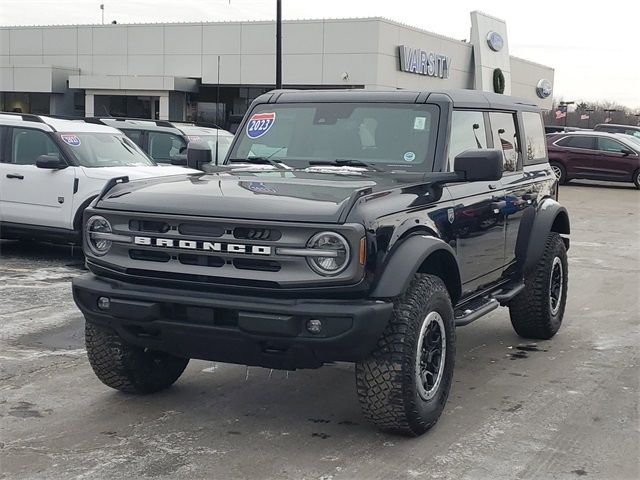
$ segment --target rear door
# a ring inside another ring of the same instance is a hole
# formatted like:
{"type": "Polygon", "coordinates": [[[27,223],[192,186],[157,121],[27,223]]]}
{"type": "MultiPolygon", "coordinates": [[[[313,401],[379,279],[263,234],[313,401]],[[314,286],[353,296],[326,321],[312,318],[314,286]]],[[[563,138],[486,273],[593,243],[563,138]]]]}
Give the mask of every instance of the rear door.
{"type": "Polygon", "coordinates": [[[72,210],[74,189],[77,167],[70,166],[60,170],[43,169],[36,167],[36,159],[42,155],[65,157],[50,133],[35,128],[9,127],[4,134],[5,146],[0,164],[0,219],[4,222],[68,229],[72,229],[72,210]]]}
{"type": "MultiPolygon", "coordinates": [[[[501,210],[504,199],[504,191],[500,181],[450,184],[448,188],[452,197],[452,206],[449,210],[448,216],[451,224],[463,287],[463,294],[469,293],[500,278],[504,262],[505,230],[504,214],[501,210]]],[[[449,170],[453,169],[455,156],[468,149],[487,148],[491,140],[486,125],[488,114],[478,111],[455,110],[452,114],[451,134],[449,148],[449,170]]]]}
{"type": "Polygon", "coordinates": [[[556,146],[564,147],[564,155],[567,174],[570,178],[588,178],[592,173],[594,162],[598,155],[596,140],[596,136],[586,135],[568,135],[555,142],[556,146]]]}
{"type": "Polygon", "coordinates": [[[634,154],[630,155],[622,152],[631,151],[631,149],[615,139],[603,137],[597,137],[598,155],[594,157],[592,167],[594,174],[603,175],[603,178],[607,177],[616,178],[631,178],[632,173],[637,167],[637,161],[638,155],[634,154]]]}

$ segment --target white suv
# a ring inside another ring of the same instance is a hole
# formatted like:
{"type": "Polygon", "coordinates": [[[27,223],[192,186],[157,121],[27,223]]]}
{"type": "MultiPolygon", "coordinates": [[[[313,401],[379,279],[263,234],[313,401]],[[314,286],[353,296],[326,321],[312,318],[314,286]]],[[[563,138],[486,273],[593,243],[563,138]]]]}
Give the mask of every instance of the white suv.
{"type": "Polygon", "coordinates": [[[130,180],[160,176],[179,175],[202,172],[181,167],[167,166],[160,167],[152,160],[133,142],[120,131],[109,126],[64,120],[27,114],[0,113],[0,238],[43,238],[76,242],[80,241],[82,212],[99,193],[111,178],[127,176],[130,180]]]}

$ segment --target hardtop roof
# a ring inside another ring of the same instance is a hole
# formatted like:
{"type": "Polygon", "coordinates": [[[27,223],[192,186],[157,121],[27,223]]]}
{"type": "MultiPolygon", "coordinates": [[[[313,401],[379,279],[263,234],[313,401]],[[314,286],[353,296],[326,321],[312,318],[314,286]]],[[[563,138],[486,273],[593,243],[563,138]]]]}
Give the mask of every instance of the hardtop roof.
{"type": "Polygon", "coordinates": [[[437,97],[448,98],[455,108],[473,108],[540,111],[539,107],[527,99],[477,90],[451,89],[424,91],[398,90],[376,90],[340,89],[338,90],[275,90],[258,97],[256,101],[262,103],[306,103],[337,102],[388,103],[421,103],[437,97]]]}

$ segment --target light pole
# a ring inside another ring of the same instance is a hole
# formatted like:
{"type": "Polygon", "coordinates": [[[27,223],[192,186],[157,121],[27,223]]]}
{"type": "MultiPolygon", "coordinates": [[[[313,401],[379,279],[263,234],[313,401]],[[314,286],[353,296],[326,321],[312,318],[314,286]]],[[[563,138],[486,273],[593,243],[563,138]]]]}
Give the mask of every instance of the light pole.
{"type": "Polygon", "coordinates": [[[591,114],[596,110],[592,108],[588,109],[586,109],[585,112],[586,112],[588,116],[587,123],[587,127],[588,129],[590,128],[590,124],[591,114]]]}
{"type": "Polygon", "coordinates": [[[104,25],[104,4],[100,4],[101,13],[102,17],[102,25],[104,25]]]}
{"type": "Polygon", "coordinates": [[[611,123],[606,121],[608,117],[612,122],[613,118],[608,115],[615,112],[618,110],[614,109],[604,109],[605,117],[605,123],[611,123]]]}
{"type": "Polygon", "coordinates": [[[277,0],[276,25],[276,89],[282,89],[282,23],[281,0],[277,0]]]}
{"type": "Polygon", "coordinates": [[[568,112],[568,105],[571,105],[575,103],[575,101],[563,101],[559,103],[561,107],[564,106],[565,120],[565,125],[564,123],[565,128],[567,126],[568,112]]]}

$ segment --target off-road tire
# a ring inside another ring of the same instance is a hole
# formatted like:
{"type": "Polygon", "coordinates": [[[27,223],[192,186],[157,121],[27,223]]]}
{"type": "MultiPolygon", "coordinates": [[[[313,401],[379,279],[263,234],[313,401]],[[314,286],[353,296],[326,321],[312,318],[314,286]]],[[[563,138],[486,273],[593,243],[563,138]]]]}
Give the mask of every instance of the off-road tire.
{"type": "Polygon", "coordinates": [[[358,398],[365,417],[383,431],[408,436],[419,436],[435,425],[444,408],[452,382],[455,357],[455,325],[452,304],[447,290],[442,280],[434,275],[416,274],[405,293],[394,300],[393,316],[371,355],[356,365],[356,382],[358,398]],[[437,312],[441,318],[445,333],[445,352],[442,376],[438,387],[433,387],[433,397],[427,400],[420,396],[416,370],[416,359],[421,329],[431,312],[437,312]]]}
{"type": "Polygon", "coordinates": [[[126,342],[110,328],[97,325],[87,322],[85,326],[85,341],[88,358],[94,372],[101,382],[110,387],[126,393],[142,394],[153,393],[168,388],[178,379],[188,364],[189,359],[179,358],[166,353],[154,351],[146,351],[142,348],[130,344],[126,342]]]}
{"type": "Polygon", "coordinates": [[[560,163],[551,161],[550,164],[552,168],[554,174],[558,179],[558,183],[562,185],[563,185],[567,184],[569,180],[567,176],[566,168],[561,164],[560,163]],[[558,176],[554,170],[558,169],[560,173],[560,174],[559,178],[558,176]]]}
{"type": "Polygon", "coordinates": [[[565,245],[560,235],[552,231],[547,238],[545,248],[542,256],[532,270],[525,275],[525,289],[509,303],[509,307],[511,322],[517,334],[522,337],[533,339],[550,339],[556,334],[561,325],[566,304],[568,280],[567,255],[565,245]],[[554,261],[557,257],[562,268],[562,277],[561,294],[557,311],[553,312],[550,296],[551,288],[551,277],[554,266],[554,261]]]}
{"type": "Polygon", "coordinates": [[[638,190],[639,188],[640,190],[640,168],[633,173],[633,182],[638,190]]]}

